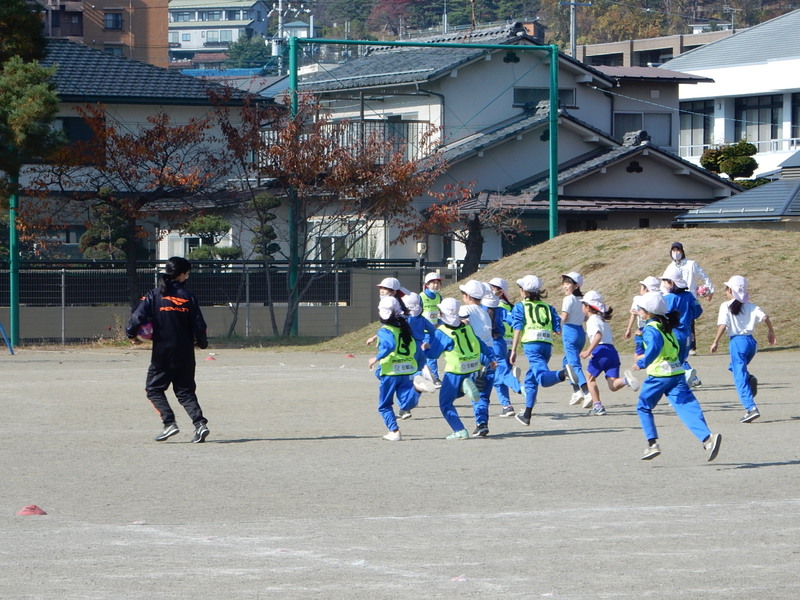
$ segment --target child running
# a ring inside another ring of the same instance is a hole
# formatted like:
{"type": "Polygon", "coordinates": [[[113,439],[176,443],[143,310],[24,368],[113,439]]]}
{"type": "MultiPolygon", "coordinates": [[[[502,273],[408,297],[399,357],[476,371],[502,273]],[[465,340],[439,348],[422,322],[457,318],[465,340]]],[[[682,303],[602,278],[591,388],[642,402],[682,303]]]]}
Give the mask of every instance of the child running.
{"type": "MultiPolygon", "coordinates": [[[[462,322],[459,313],[460,304],[455,298],[446,298],[439,304],[441,324],[431,340],[430,347],[424,352],[428,358],[437,358],[443,354],[445,359],[445,371],[439,394],[440,411],[453,432],[445,438],[451,440],[469,439],[469,434],[462,422],[454,405],[455,399],[466,394],[474,404],[479,401],[480,393],[473,381],[474,374],[480,370],[482,364],[495,368],[494,355],[491,349],[478,338],[470,325],[462,322]]],[[[478,435],[483,437],[489,434],[488,426],[478,431],[478,435]]]]}
{"type": "Polygon", "coordinates": [[[393,408],[393,398],[397,396],[401,414],[406,411],[409,417],[419,398],[419,394],[413,387],[411,376],[419,370],[416,358],[416,345],[410,327],[402,315],[402,309],[397,299],[391,296],[384,296],[380,301],[378,306],[380,321],[382,325],[377,334],[378,344],[377,354],[368,361],[370,369],[378,362],[376,376],[379,380],[379,391],[378,412],[382,417],[389,432],[382,438],[388,441],[401,441],[402,437],[393,408]]]}
{"type": "Polygon", "coordinates": [[[745,278],[737,275],[730,278],[725,284],[725,289],[728,300],[720,306],[717,323],[718,329],[710,349],[711,353],[716,353],[721,336],[727,331],[729,335],[729,351],[731,359],[729,369],[733,374],[735,386],[740,400],[746,412],[739,422],[749,423],[759,418],[760,414],[754,399],[757,392],[757,378],[748,372],[748,366],[757,351],[757,343],[753,335],[755,327],[761,321],[767,326],[767,339],[770,346],[777,342],[771,321],[762,309],[749,301],[748,283],[745,278]]]}
{"type": "Polygon", "coordinates": [[[601,401],[597,378],[601,373],[605,372],[609,389],[613,392],[623,389],[626,385],[636,392],[639,388],[639,381],[628,371],[622,379],[619,374],[621,364],[618,352],[613,345],[613,338],[611,329],[607,322],[612,318],[613,308],[606,307],[600,294],[593,290],[586,293],[581,300],[583,313],[586,317],[587,336],[589,341],[589,347],[580,353],[581,358],[590,359],[587,368],[588,375],[587,384],[594,404],[589,414],[601,416],[606,414],[606,410],[601,401]]]}
{"type": "Polygon", "coordinates": [[[584,280],[578,272],[571,272],[562,275],[562,288],[564,295],[560,316],[562,323],[562,339],[564,351],[563,365],[569,364],[573,367],[578,379],[578,383],[574,385],[570,405],[582,404],[584,408],[591,408],[593,401],[592,396],[587,385],[587,379],[583,372],[580,359],[582,351],[586,342],[586,333],[583,326],[585,317],[581,302],[583,294],[580,288],[584,280]]]}
{"type": "MultiPolygon", "coordinates": [[[[420,295],[422,303],[422,316],[435,326],[439,325],[439,312],[438,305],[443,300],[440,292],[442,281],[441,276],[435,272],[427,273],[424,279],[424,288],[420,295]]],[[[441,385],[438,368],[438,361],[433,359],[428,359],[426,362],[430,375],[436,387],[440,387],[441,385]]]]}
{"type": "Polygon", "coordinates": [[[641,460],[650,460],[660,455],[657,430],[652,412],[662,396],[666,396],[676,413],[684,424],[702,443],[708,454],[707,461],[713,461],[718,454],[722,439],[721,434],[712,434],[707,425],[700,405],[686,382],[683,363],[680,357],[679,344],[673,329],[677,324],[677,315],[667,316],[667,302],[659,292],[649,292],[640,297],[639,307],[646,322],[643,332],[645,355],[634,364],[633,371],[645,369],[647,376],[641,386],[637,410],[642,428],[648,444],[641,460]]]}
{"type": "Polygon", "coordinates": [[[511,328],[508,322],[509,314],[506,308],[501,304],[501,300],[492,292],[483,298],[482,303],[487,309],[492,322],[492,348],[496,356],[497,366],[494,373],[494,388],[501,406],[500,417],[514,416],[515,412],[509,396],[509,389],[521,394],[521,388],[518,378],[514,376],[512,369],[508,361],[509,347],[510,340],[506,338],[506,330],[511,328]]]}
{"type": "Polygon", "coordinates": [[[637,361],[644,353],[644,348],[642,342],[642,330],[644,322],[639,313],[638,301],[640,296],[648,292],[660,292],[660,282],[655,276],[649,276],[639,282],[640,286],[639,295],[634,296],[632,305],[630,311],[630,315],[624,335],[625,339],[630,339],[634,323],[636,323],[636,328],[633,334],[634,338],[634,354],[637,361]]]}
{"type": "Polygon", "coordinates": [[[536,402],[539,387],[549,387],[567,379],[573,384],[577,384],[577,377],[572,366],[568,362],[561,371],[550,371],[547,365],[552,353],[553,334],[561,331],[561,321],[556,309],[542,300],[547,295],[546,291],[541,289],[541,279],[533,275],[527,275],[517,281],[520,291],[521,301],[514,306],[511,317],[514,334],[509,361],[513,365],[516,361],[518,344],[522,342],[523,350],[529,362],[529,369],[525,377],[526,407],[524,412],[517,413],[515,417],[521,423],[529,427],[533,408],[536,402]]]}
{"type": "MultiPolygon", "coordinates": [[[[434,392],[436,388],[434,382],[423,375],[425,363],[424,348],[430,343],[430,339],[435,333],[436,327],[422,315],[423,305],[419,295],[413,292],[404,296],[404,301],[409,314],[406,318],[417,346],[416,358],[419,370],[413,378],[414,387],[419,392],[434,392]]],[[[410,411],[401,411],[398,416],[402,419],[407,419],[411,417],[410,411]]]]}
{"type": "Polygon", "coordinates": [[[680,345],[680,359],[684,367],[686,380],[690,387],[700,387],[702,384],[695,370],[689,364],[687,360],[691,346],[692,336],[692,325],[695,319],[701,315],[703,310],[701,306],[690,292],[679,268],[674,264],[669,264],[661,278],[661,289],[667,305],[667,313],[677,312],[679,316],[679,321],[674,330],[675,335],[680,345]]]}

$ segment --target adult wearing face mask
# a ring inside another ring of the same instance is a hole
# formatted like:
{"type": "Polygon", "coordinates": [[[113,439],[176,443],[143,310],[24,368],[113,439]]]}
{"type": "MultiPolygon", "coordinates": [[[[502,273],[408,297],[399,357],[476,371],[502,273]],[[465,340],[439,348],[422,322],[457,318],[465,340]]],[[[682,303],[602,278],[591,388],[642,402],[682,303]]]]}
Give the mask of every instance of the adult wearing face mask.
{"type": "MultiPolygon", "coordinates": [[[[680,271],[683,279],[686,283],[688,289],[696,300],[703,298],[710,302],[713,297],[714,289],[712,282],[704,270],[699,266],[697,262],[686,258],[683,245],[679,242],[674,242],[671,247],[670,253],[673,263],[680,271]]],[[[692,322],[691,329],[691,340],[690,355],[696,355],[696,339],[694,322],[692,322]]]]}

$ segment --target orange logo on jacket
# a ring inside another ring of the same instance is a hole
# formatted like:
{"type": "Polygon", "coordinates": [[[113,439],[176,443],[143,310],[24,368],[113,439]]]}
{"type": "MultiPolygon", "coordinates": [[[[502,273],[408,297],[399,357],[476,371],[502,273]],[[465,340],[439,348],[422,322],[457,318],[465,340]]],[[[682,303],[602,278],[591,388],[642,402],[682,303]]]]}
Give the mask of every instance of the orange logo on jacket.
{"type": "Polygon", "coordinates": [[[173,304],[173,306],[163,306],[159,307],[159,311],[169,311],[188,312],[190,308],[182,306],[190,301],[187,299],[178,297],[168,296],[161,297],[166,301],[167,301],[173,304]]]}

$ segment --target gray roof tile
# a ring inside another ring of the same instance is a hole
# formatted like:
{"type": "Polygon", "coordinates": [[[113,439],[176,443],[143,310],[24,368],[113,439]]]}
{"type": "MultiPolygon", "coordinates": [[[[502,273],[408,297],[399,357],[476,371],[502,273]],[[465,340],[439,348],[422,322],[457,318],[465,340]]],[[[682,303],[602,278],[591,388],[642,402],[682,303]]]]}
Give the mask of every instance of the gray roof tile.
{"type": "Polygon", "coordinates": [[[735,196],[714,202],[705,207],[690,211],[677,217],[676,221],[682,223],[759,221],[777,221],[784,217],[800,217],[800,182],[796,179],[779,180],[748,190],[735,196]]]}

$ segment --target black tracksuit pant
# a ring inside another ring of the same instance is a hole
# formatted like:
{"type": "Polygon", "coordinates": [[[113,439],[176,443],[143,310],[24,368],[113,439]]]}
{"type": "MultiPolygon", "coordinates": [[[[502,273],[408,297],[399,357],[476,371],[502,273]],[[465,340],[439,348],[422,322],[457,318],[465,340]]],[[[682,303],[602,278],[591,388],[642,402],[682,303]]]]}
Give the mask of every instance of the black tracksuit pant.
{"type": "Polygon", "coordinates": [[[174,392],[179,402],[186,411],[195,427],[208,422],[204,417],[196,395],[195,370],[195,365],[185,365],[178,368],[169,368],[151,363],[148,369],[146,384],[146,395],[159,414],[165,426],[175,422],[175,415],[167,399],[165,392],[171,383],[174,392]]]}

